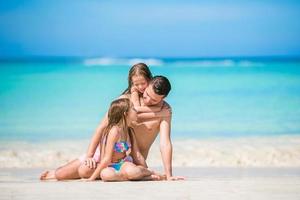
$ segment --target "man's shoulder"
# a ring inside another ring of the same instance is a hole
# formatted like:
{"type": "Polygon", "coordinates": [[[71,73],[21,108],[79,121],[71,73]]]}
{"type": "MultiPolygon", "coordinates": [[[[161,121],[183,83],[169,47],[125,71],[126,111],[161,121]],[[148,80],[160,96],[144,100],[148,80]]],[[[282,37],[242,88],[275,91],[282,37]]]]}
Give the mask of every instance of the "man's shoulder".
{"type": "Polygon", "coordinates": [[[172,109],[170,104],[165,101],[163,101],[162,104],[162,109],[170,109],[171,110],[172,109]]]}
{"type": "Polygon", "coordinates": [[[169,117],[166,118],[171,118],[172,116],[172,108],[170,104],[165,101],[163,101],[162,110],[163,111],[167,111],[169,113],[169,117]]]}

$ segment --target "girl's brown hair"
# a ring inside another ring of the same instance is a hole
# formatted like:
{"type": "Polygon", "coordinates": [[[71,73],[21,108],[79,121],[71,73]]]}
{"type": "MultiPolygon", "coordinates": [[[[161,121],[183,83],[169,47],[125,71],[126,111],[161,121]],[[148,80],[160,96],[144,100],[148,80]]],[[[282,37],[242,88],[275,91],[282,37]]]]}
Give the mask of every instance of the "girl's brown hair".
{"type": "Polygon", "coordinates": [[[130,94],[130,90],[132,86],[132,77],[136,75],[142,76],[149,82],[153,77],[151,72],[147,65],[143,63],[138,63],[134,65],[133,65],[130,70],[128,76],[128,88],[121,94],[130,94]]]}
{"type": "Polygon", "coordinates": [[[130,139],[132,142],[132,137],[133,129],[129,128],[126,121],[126,117],[128,112],[132,107],[132,105],[129,99],[125,98],[121,98],[121,99],[114,100],[111,104],[109,109],[108,112],[108,124],[104,131],[103,135],[100,141],[101,160],[103,155],[104,157],[104,149],[106,145],[106,143],[107,137],[109,132],[113,126],[119,125],[123,127],[123,132],[128,131],[130,139]]]}

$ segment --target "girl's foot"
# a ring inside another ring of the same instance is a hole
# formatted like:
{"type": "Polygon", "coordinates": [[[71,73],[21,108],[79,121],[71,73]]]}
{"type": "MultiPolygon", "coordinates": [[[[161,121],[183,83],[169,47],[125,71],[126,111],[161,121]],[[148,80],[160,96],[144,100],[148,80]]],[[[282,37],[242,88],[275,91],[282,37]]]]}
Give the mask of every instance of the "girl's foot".
{"type": "Polygon", "coordinates": [[[55,176],[55,171],[53,170],[49,171],[46,171],[41,174],[40,179],[41,180],[47,180],[56,179],[55,176]]]}
{"type": "Polygon", "coordinates": [[[155,174],[152,174],[151,177],[153,181],[161,181],[162,179],[159,175],[155,174]]]}
{"type": "Polygon", "coordinates": [[[147,176],[142,179],[142,181],[161,181],[166,180],[166,176],[165,176],[158,174],[150,174],[152,175],[147,176]]]}
{"type": "Polygon", "coordinates": [[[154,177],[153,178],[157,179],[158,176],[159,178],[159,180],[167,180],[167,179],[166,175],[161,174],[156,172],[152,170],[151,169],[152,174],[154,177]]]}

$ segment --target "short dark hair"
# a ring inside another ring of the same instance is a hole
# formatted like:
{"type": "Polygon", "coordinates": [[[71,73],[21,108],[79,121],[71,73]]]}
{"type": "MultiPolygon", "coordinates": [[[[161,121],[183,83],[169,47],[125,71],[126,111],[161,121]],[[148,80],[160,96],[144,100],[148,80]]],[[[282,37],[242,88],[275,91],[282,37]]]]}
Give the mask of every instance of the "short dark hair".
{"type": "Polygon", "coordinates": [[[171,89],[171,85],[169,81],[166,77],[162,76],[154,76],[150,83],[151,84],[153,89],[156,94],[160,95],[164,95],[166,97],[169,93],[171,89]]]}

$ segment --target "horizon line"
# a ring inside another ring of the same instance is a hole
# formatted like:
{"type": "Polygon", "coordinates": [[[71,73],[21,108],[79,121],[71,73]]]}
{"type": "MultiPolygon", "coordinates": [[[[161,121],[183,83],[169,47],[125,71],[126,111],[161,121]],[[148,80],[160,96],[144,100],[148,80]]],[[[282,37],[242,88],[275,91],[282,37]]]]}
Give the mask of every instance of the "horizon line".
{"type": "Polygon", "coordinates": [[[175,60],[224,60],[228,59],[237,60],[243,59],[256,60],[274,61],[287,60],[300,60],[300,55],[257,55],[255,56],[196,56],[198,57],[194,56],[189,57],[185,56],[168,56],[164,57],[158,56],[31,56],[1,57],[0,55],[0,62],[22,62],[22,61],[26,62],[35,61],[46,62],[51,61],[49,62],[62,61],[75,61],[73,62],[81,61],[87,59],[96,59],[100,58],[117,59],[156,59],[168,61],[175,60]]]}

